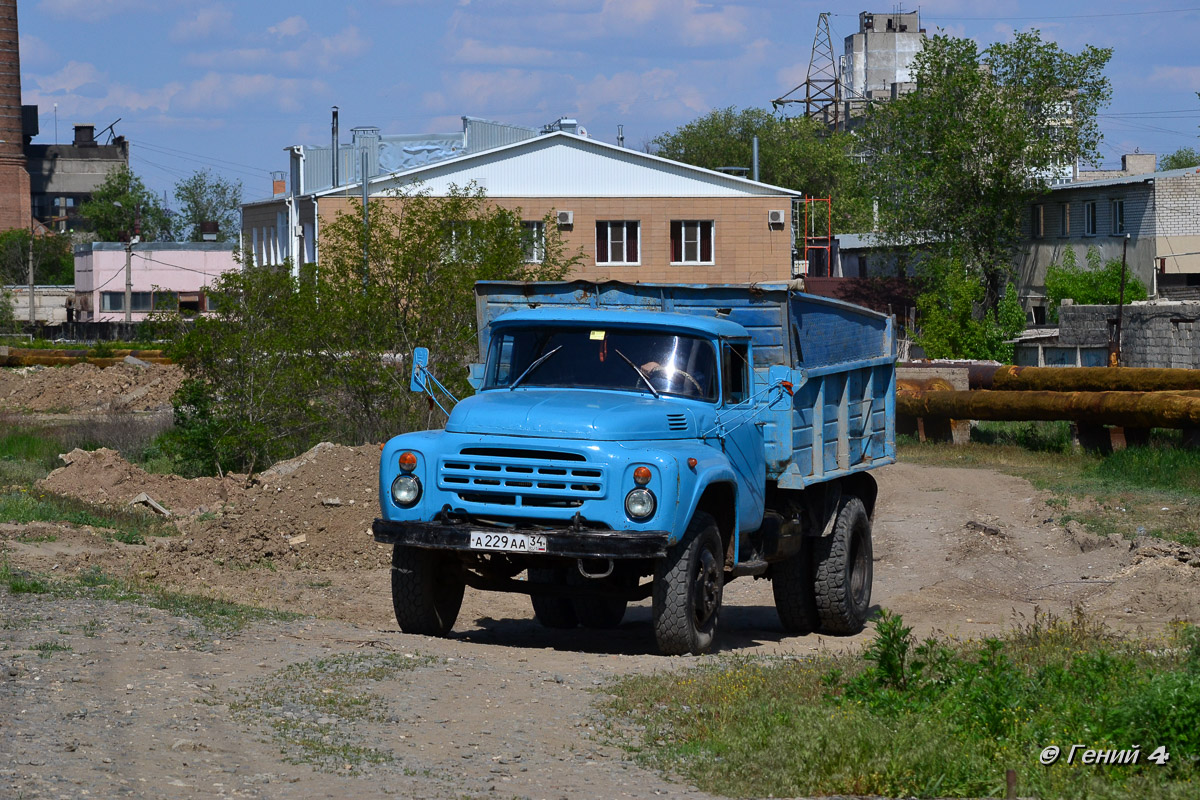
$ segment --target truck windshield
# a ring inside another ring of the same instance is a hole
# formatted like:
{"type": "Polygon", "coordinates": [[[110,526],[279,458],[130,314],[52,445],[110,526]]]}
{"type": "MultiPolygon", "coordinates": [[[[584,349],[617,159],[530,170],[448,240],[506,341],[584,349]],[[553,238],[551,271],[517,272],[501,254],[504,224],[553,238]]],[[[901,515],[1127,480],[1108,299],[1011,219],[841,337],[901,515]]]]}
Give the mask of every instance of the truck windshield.
{"type": "Polygon", "coordinates": [[[713,401],[718,398],[715,351],[710,341],[697,337],[673,332],[570,326],[538,326],[525,329],[500,328],[492,338],[483,389],[506,389],[518,382],[520,387],[591,388],[657,393],[713,401]],[[534,367],[535,361],[551,353],[534,367]]]}

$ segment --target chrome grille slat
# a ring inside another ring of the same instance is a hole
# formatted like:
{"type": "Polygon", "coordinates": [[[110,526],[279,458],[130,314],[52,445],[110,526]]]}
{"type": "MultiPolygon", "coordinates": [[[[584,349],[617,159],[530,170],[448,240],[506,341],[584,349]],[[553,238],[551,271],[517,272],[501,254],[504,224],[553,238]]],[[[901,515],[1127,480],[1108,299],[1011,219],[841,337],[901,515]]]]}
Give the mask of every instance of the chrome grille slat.
{"type": "Polygon", "coordinates": [[[604,497],[606,489],[606,469],[602,466],[579,463],[587,458],[577,453],[536,449],[505,449],[491,448],[463,448],[461,453],[441,457],[438,469],[438,487],[454,493],[464,502],[486,505],[524,506],[534,508],[571,508],[580,506],[585,500],[604,497]]]}

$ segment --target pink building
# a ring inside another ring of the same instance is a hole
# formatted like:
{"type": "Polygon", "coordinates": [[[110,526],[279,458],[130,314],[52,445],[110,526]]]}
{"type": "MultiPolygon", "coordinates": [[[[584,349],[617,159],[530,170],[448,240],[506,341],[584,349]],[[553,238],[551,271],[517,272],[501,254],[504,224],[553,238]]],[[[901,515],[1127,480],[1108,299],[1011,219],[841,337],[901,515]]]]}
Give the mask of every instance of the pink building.
{"type": "MultiPolygon", "coordinates": [[[[206,293],[215,278],[226,271],[241,269],[234,257],[235,243],[200,242],[149,242],[132,245],[129,271],[132,285],[131,302],[131,321],[143,321],[151,311],[177,310],[196,313],[207,311],[206,293]]],[[[78,311],[78,322],[125,321],[126,249],[123,243],[95,242],[75,248],[75,306],[78,311]]]]}

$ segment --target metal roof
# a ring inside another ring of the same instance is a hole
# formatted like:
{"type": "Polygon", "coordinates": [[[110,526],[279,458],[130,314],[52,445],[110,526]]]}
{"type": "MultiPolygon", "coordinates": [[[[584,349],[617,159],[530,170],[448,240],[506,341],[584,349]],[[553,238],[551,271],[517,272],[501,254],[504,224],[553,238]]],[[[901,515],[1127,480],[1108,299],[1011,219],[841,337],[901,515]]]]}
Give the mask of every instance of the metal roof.
{"type": "Polygon", "coordinates": [[[1094,187],[1103,187],[1150,182],[1160,179],[1182,177],[1200,173],[1200,167],[1188,167],[1179,169],[1166,171],[1140,174],[1107,179],[1083,181],[1052,186],[1049,191],[1056,192],[1067,190],[1084,190],[1094,187]]]}
{"type": "Polygon", "coordinates": [[[545,308],[517,310],[500,316],[491,321],[492,326],[526,323],[564,322],[569,324],[590,325],[601,327],[628,326],[666,328],[693,331],[698,330],[728,338],[743,338],[750,336],[745,327],[730,320],[713,316],[672,312],[632,310],[607,308],[593,309],[584,307],[554,306],[545,308]]]}
{"type": "MultiPolygon", "coordinates": [[[[560,131],[453,159],[370,179],[372,196],[420,182],[431,194],[444,194],[451,184],[462,186],[473,181],[491,197],[800,197],[802,192],[706,169],[560,131]]],[[[319,196],[359,195],[361,187],[347,186],[315,193],[319,196]]]]}

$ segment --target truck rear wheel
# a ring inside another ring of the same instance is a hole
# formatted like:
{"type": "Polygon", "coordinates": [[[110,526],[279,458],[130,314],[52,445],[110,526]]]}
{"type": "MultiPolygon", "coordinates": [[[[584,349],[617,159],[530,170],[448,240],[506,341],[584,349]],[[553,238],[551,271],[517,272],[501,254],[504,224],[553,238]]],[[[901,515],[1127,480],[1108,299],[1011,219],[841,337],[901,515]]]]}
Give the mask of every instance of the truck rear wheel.
{"type": "MultiPolygon", "coordinates": [[[[531,593],[530,597],[536,620],[547,628],[566,629],[575,628],[578,623],[575,608],[570,597],[531,593]]],[[[531,567],[528,571],[529,584],[548,584],[565,585],[566,568],[546,567],[531,567]]]]}
{"type": "Polygon", "coordinates": [[[399,545],[394,545],[391,578],[394,613],[401,629],[404,633],[445,637],[452,629],[460,610],[465,590],[465,580],[460,566],[454,559],[436,551],[399,545]]]}
{"type": "Polygon", "coordinates": [[[870,605],[873,565],[870,521],[862,501],[851,494],[843,499],[831,534],[814,540],[814,591],[821,632],[838,635],[851,635],[860,632],[865,625],[870,605]]]}
{"type": "Polygon", "coordinates": [[[705,512],[696,511],[684,536],[656,566],[653,590],[653,617],[656,639],[660,652],[666,655],[701,654],[709,650],[714,642],[723,590],[724,562],[720,533],[714,518],[705,512]]]}
{"type": "Polygon", "coordinates": [[[807,634],[816,630],[819,624],[814,588],[811,540],[804,540],[802,550],[771,566],[771,581],[776,608],[785,631],[797,634],[807,634]]]}

